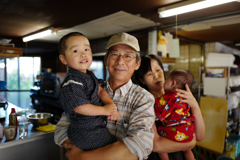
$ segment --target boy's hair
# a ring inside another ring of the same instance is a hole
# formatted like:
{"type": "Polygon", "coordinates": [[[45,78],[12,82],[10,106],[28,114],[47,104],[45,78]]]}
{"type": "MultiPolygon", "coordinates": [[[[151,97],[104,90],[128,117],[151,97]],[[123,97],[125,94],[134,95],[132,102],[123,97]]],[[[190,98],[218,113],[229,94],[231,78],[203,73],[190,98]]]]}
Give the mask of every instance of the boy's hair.
{"type": "Polygon", "coordinates": [[[186,84],[188,84],[189,88],[192,86],[194,79],[194,78],[191,72],[190,72],[186,70],[184,70],[176,69],[172,71],[169,75],[169,76],[171,79],[176,81],[177,85],[178,88],[181,89],[186,90],[185,85],[186,84]]]}
{"type": "Polygon", "coordinates": [[[66,46],[66,42],[68,38],[75,36],[83,36],[87,38],[85,35],[79,32],[72,32],[62,37],[59,42],[58,45],[59,54],[61,55],[65,55],[66,46]]]}

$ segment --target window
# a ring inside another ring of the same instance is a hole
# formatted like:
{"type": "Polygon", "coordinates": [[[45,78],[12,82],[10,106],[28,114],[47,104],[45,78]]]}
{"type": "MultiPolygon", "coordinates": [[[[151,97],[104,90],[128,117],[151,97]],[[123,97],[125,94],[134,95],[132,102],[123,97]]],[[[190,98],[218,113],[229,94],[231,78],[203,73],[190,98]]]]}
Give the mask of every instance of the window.
{"type": "Polygon", "coordinates": [[[41,61],[40,57],[21,57],[17,58],[7,59],[6,65],[7,67],[6,72],[7,70],[7,79],[8,89],[11,90],[30,90],[33,85],[34,82],[37,74],[40,74],[40,69],[41,65],[40,64],[41,61]]]}
{"type": "Polygon", "coordinates": [[[40,74],[41,62],[41,58],[39,57],[15,57],[17,58],[13,58],[4,60],[0,60],[0,74],[1,80],[7,81],[7,87],[9,91],[5,93],[7,94],[1,95],[3,96],[11,103],[21,108],[26,109],[31,107],[30,104],[31,103],[30,92],[31,87],[32,87],[37,75],[40,74]]]}
{"type": "Polygon", "coordinates": [[[89,68],[95,75],[98,79],[105,79],[103,78],[104,76],[103,65],[103,61],[99,60],[93,60],[91,66],[89,68]]]}
{"type": "Polygon", "coordinates": [[[5,59],[0,59],[0,81],[5,81],[5,59]]]}

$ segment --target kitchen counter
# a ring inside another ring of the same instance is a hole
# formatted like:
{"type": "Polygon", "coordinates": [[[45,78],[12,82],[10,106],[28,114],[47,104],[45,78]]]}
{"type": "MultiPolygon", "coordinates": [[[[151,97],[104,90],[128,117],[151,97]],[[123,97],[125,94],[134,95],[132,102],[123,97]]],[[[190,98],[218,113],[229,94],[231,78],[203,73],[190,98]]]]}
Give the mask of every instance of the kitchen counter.
{"type": "Polygon", "coordinates": [[[36,129],[36,127],[35,127],[31,124],[29,124],[28,127],[28,131],[27,138],[23,139],[20,139],[19,136],[19,129],[17,126],[17,132],[15,138],[12,140],[6,140],[5,135],[4,135],[2,140],[1,138],[0,149],[10,147],[16,145],[27,143],[32,141],[42,139],[50,136],[54,134],[54,131],[48,132],[43,132],[36,129]]]}
{"type": "MultiPolygon", "coordinates": [[[[64,151],[62,147],[57,146],[54,142],[54,131],[48,132],[46,132],[38,131],[35,126],[34,126],[30,123],[29,122],[28,129],[28,133],[27,138],[23,139],[19,139],[19,129],[17,129],[17,133],[14,139],[9,141],[6,140],[5,135],[2,140],[1,138],[0,141],[0,150],[1,160],[18,160],[22,159],[29,160],[35,159],[33,160],[61,160],[65,159],[64,156],[64,151]]],[[[4,126],[8,126],[8,115],[10,114],[11,108],[15,108],[16,112],[21,111],[22,109],[10,103],[6,112],[7,115],[5,121],[1,123],[4,126]]]]}

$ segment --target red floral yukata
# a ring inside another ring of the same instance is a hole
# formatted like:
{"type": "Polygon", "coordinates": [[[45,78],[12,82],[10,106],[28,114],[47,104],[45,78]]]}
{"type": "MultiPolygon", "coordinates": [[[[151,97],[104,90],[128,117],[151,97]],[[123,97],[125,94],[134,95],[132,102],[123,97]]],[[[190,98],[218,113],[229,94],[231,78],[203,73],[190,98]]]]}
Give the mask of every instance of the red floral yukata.
{"type": "Polygon", "coordinates": [[[190,116],[190,107],[185,103],[181,102],[182,97],[178,97],[177,92],[174,92],[166,91],[164,95],[163,96],[159,98],[155,98],[155,105],[154,110],[155,108],[155,114],[158,119],[162,121],[163,126],[160,126],[156,129],[158,129],[159,136],[160,135],[174,141],[181,142],[188,142],[192,140],[194,136],[195,125],[191,122],[196,119],[195,118],[190,116]]]}

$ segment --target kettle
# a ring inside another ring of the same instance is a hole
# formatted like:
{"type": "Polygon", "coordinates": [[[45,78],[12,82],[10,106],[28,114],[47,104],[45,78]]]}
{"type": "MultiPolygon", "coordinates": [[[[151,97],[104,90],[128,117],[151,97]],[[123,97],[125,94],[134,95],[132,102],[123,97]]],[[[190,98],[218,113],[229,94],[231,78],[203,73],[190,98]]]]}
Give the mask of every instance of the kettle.
{"type": "Polygon", "coordinates": [[[6,112],[5,112],[8,107],[8,102],[6,101],[0,101],[0,121],[5,121],[6,112]]]}

